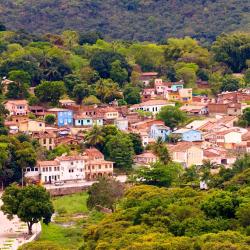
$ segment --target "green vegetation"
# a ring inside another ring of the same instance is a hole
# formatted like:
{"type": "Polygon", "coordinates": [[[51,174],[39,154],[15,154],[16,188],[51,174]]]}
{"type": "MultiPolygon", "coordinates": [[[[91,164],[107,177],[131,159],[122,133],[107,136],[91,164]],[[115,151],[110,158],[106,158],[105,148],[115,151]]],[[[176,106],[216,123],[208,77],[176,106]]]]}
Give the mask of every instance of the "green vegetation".
{"type": "Polygon", "coordinates": [[[53,198],[53,204],[55,209],[56,215],[53,220],[49,225],[42,224],[42,233],[38,241],[23,246],[23,249],[27,249],[38,250],[42,249],[55,250],[78,250],[83,243],[83,233],[86,227],[93,223],[97,223],[99,221],[103,218],[103,214],[94,210],[93,211],[89,211],[86,204],[88,196],[86,192],[70,195],[53,198]],[[45,247],[52,247],[48,248],[45,247]]]}
{"type": "Polygon", "coordinates": [[[49,194],[44,187],[33,185],[29,185],[22,188],[14,184],[13,184],[8,187],[5,190],[2,197],[3,204],[1,210],[6,214],[9,219],[13,219],[16,214],[20,220],[27,223],[28,229],[28,233],[32,236],[32,228],[34,224],[40,222],[38,221],[42,221],[47,225],[50,223],[52,214],[54,213],[54,209],[49,194]]]}
{"type": "MultiPolygon", "coordinates": [[[[228,1],[227,0],[215,1],[210,0],[206,1],[168,1],[160,0],[156,1],[150,0],[123,0],[118,2],[114,0],[102,1],[89,1],[71,0],[66,2],[62,0],[56,1],[43,0],[45,1],[19,0],[13,0],[11,1],[4,1],[0,3],[1,17],[1,21],[9,28],[30,30],[38,33],[55,32],[59,32],[65,29],[73,29],[83,32],[79,37],[81,43],[88,43],[93,44],[100,37],[100,33],[107,38],[130,40],[151,41],[161,41],[168,37],[188,35],[203,40],[214,40],[216,36],[224,32],[231,32],[239,29],[244,30],[249,30],[249,2],[240,0],[228,1]]],[[[76,34],[71,32],[74,39],[68,39],[67,44],[68,47],[73,46],[76,38],[76,34]]],[[[5,30],[5,26],[1,25],[0,30],[5,30]]],[[[65,32],[65,36],[69,34],[65,32]]]]}

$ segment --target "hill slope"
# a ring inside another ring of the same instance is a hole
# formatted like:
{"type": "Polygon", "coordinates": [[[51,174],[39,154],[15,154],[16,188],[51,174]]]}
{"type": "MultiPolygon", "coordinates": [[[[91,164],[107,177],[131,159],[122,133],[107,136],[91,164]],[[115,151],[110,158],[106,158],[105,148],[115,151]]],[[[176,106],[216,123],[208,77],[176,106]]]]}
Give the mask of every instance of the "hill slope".
{"type": "Polygon", "coordinates": [[[57,32],[67,29],[73,29],[81,31],[87,31],[92,30],[99,31],[109,37],[117,39],[136,40],[144,40],[159,41],[167,37],[174,36],[179,37],[185,35],[189,35],[195,38],[213,40],[219,33],[234,31],[239,29],[250,30],[250,0],[136,0],[32,0],[5,0],[0,2],[0,21],[4,22],[8,28],[18,29],[23,28],[33,32],[57,32]]]}

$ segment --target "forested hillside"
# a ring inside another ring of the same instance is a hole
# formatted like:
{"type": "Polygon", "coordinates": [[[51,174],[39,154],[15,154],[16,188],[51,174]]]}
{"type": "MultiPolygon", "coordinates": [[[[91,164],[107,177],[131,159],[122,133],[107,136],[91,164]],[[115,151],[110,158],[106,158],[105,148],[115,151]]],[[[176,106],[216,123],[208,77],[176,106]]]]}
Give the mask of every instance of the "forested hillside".
{"type": "Polygon", "coordinates": [[[9,29],[26,29],[29,31],[38,33],[43,32],[58,32],[67,29],[72,29],[84,32],[91,30],[98,31],[108,37],[115,39],[136,40],[161,41],[167,37],[180,37],[188,35],[200,40],[210,41],[223,32],[228,32],[238,30],[250,30],[250,0],[176,0],[102,0],[31,0],[5,0],[0,2],[0,22],[3,22],[9,29]]]}

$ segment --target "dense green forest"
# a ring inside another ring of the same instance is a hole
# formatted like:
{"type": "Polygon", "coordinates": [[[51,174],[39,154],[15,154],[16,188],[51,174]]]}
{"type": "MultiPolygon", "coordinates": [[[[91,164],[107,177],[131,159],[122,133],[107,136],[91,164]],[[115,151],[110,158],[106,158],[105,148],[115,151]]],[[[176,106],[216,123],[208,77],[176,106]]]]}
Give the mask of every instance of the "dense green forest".
{"type": "Polygon", "coordinates": [[[249,17],[250,7],[250,2],[247,0],[220,0],[216,1],[212,0],[167,0],[123,0],[119,1],[115,0],[51,0],[36,1],[30,0],[5,0],[0,2],[0,22],[4,22],[8,28],[15,29],[25,29],[34,33],[59,32],[66,29],[74,29],[82,32],[91,31],[98,31],[107,38],[128,40],[151,41],[161,41],[169,37],[182,37],[187,35],[200,40],[212,41],[223,32],[229,32],[239,30],[250,30],[250,21],[249,17]]]}

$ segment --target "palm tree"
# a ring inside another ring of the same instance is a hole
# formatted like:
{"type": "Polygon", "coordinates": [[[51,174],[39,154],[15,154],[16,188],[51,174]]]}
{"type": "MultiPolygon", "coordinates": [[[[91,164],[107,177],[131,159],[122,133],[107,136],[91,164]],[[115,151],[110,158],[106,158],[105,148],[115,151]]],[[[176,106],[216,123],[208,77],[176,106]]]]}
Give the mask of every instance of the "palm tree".
{"type": "Polygon", "coordinates": [[[103,132],[101,127],[97,126],[94,126],[92,130],[86,135],[85,140],[85,141],[88,146],[92,146],[99,147],[103,144],[104,140],[104,132],[103,132]]]}
{"type": "Polygon", "coordinates": [[[169,163],[171,160],[171,158],[168,150],[166,146],[163,142],[161,138],[158,138],[156,142],[153,144],[152,148],[154,153],[158,156],[160,161],[165,164],[169,163]]]}

